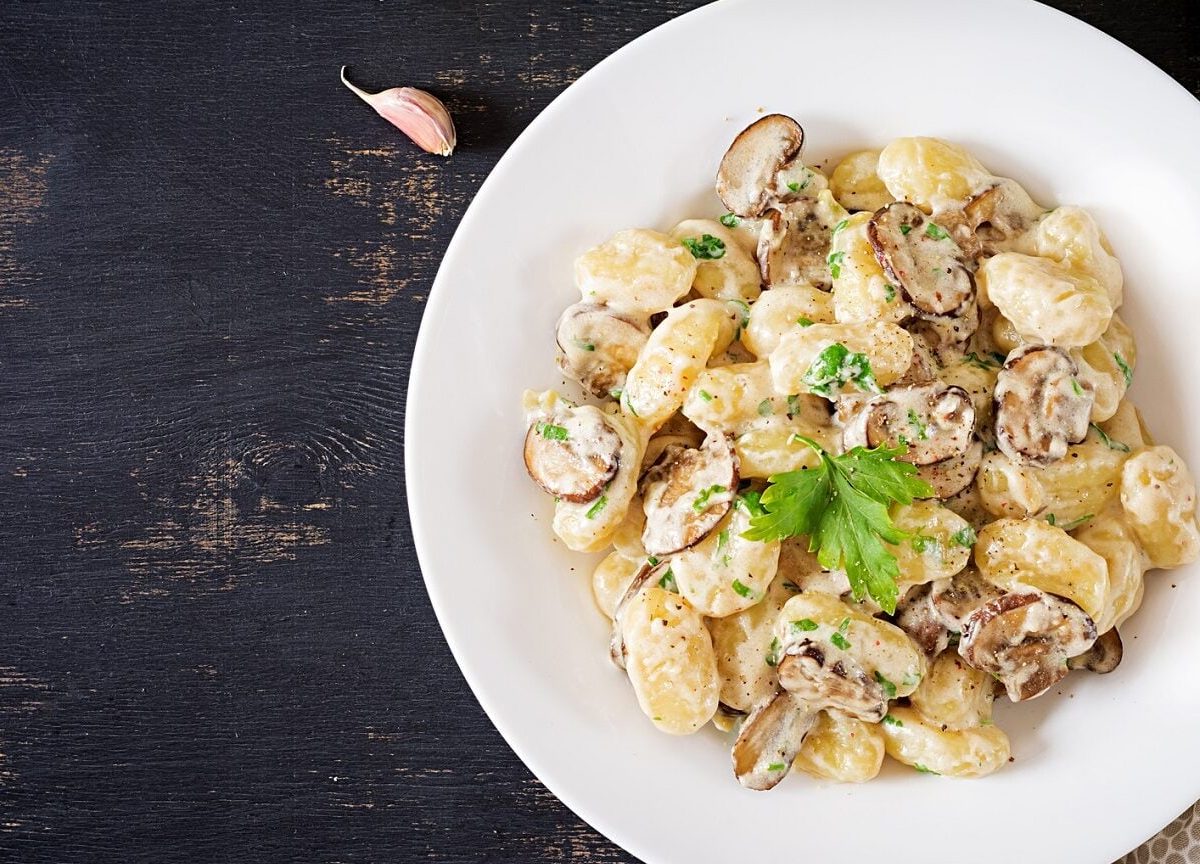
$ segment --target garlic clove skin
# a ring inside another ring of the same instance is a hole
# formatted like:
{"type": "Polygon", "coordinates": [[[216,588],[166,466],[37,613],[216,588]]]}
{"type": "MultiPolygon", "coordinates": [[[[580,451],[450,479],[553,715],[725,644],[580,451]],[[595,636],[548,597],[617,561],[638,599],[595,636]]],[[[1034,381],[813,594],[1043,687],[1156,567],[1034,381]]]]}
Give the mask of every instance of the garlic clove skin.
{"type": "Polygon", "coordinates": [[[439,99],[424,91],[409,87],[392,88],[374,94],[368,93],[353,85],[346,77],[346,67],[342,66],[340,75],[342,83],[373,108],[379,115],[399,129],[424,151],[443,156],[450,156],[456,145],[456,131],[448,109],[439,99]]]}

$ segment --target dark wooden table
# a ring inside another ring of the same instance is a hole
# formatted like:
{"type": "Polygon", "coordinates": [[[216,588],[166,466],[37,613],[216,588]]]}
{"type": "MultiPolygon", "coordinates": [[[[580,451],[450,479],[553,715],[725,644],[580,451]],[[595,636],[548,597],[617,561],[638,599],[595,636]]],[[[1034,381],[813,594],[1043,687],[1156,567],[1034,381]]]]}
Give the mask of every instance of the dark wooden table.
{"type": "MultiPolygon", "coordinates": [[[[0,860],[7,862],[141,861],[272,862],[630,862],[557,802],[507,749],[473,699],[447,650],[426,598],[408,529],[401,456],[409,358],[440,254],[481,181],[524,126],[573,79],[616,48],[696,2],[326,2],[124,3],[11,1],[0,5],[0,608],[0,860]],[[447,161],[419,153],[336,81],[343,62],[366,89],[411,83],[442,95],[458,119],[460,151],[447,161]]],[[[1200,93],[1200,29],[1194,0],[1060,0],[1054,4],[1117,36],[1200,93]]]]}

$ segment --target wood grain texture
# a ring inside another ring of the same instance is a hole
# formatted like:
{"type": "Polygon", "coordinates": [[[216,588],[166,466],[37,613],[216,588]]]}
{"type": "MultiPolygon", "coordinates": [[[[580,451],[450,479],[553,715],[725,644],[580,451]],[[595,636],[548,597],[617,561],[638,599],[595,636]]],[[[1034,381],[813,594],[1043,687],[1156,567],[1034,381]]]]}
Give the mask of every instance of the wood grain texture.
{"type": "MultiPolygon", "coordinates": [[[[448,653],[422,587],[405,511],[402,463],[405,385],[422,308],[442,252],[472,195],[513,138],[561,89],[616,48],[697,2],[373,2],[262,4],[48,0],[0,4],[0,522],[0,860],[33,864],[94,861],[349,862],[628,862],[633,860],[581,823],[526,772],[482,714],[448,653]],[[419,153],[336,82],[343,62],[367,90],[408,83],[442,95],[457,119],[460,149],[449,161],[419,153]]],[[[1200,93],[1197,11],[1191,0],[1062,0],[1054,4],[1117,36],[1200,93]]]]}

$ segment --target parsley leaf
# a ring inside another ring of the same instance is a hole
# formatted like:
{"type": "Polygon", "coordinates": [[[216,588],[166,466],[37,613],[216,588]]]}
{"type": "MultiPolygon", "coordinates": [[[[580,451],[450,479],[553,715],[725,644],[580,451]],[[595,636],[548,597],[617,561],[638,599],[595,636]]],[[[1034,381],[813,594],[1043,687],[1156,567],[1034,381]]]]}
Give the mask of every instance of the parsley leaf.
{"type": "Polygon", "coordinates": [[[731,228],[735,227],[739,224],[739,220],[737,216],[730,212],[719,217],[719,222],[726,227],[731,228]]]}
{"type": "Polygon", "coordinates": [[[741,597],[746,598],[755,593],[751,588],[747,586],[738,579],[734,579],[732,583],[732,589],[741,597]]]}
{"type": "Polygon", "coordinates": [[[946,238],[949,236],[947,232],[939,226],[932,222],[929,222],[924,233],[928,237],[935,240],[941,240],[946,238]]]}
{"type": "Polygon", "coordinates": [[[830,642],[836,647],[842,650],[847,650],[851,647],[851,643],[839,632],[836,632],[830,636],[830,642]]]}
{"type": "Polygon", "coordinates": [[[586,511],[585,515],[587,519],[593,519],[607,506],[607,498],[605,495],[601,495],[599,499],[586,511]]]}
{"type": "Polygon", "coordinates": [[[672,569],[668,567],[667,572],[658,580],[658,585],[662,588],[673,593],[680,593],[672,569]]]}
{"type": "Polygon", "coordinates": [[[969,525],[951,535],[951,542],[961,547],[972,548],[975,544],[977,540],[977,534],[971,525],[969,525]]]}
{"type": "Polygon", "coordinates": [[[537,426],[538,431],[544,439],[564,441],[568,439],[568,431],[565,427],[547,423],[539,423],[537,426]]]}
{"type": "Polygon", "coordinates": [[[822,350],[814,360],[802,380],[812,393],[832,399],[835,390],[839,390],[848,383],[854,383],[858,389],[864,392],[881,393],[870,365],[869,359],[865,354],[852,352],[840,342],[835,342],[822,350]]]}
{"type": "Polygon", "coordinates": [[[912,230],[912,226],[907,224],[901,224],[900,229],[902,235],[907,236],[910,232],[912,230]]]}
{"type": "Polygon", "coordinates": [[[771,667],[777,667],[780,660],[779,652],[782,646],[778,638],[774,637],[770,644],[768,654],[764,659],[766,664],[771,667]]]}
{"type": "Polygon", "coordinates": [[[711,402],[714,397],[704,389],[699,389],[699,395],[703,401],[707,402],[711,402]]]}
{"type": "Polygon", "coordinates": [[[1127,388],[1131,386],[1133,381],[1133,370],[1123,356],[1118,352],[1113,352],[1113,356],[1124,377],[1127,388]]]}
{"type": "Polygon", "coordinates": [[[974,352],[970,352],[963,357],[963,362],[967,363],[981,369],[986,370],[997,368],[997,364],[993,363],[986,359],[980,357],[974,352]]]}
{"type": "Polygon", "coordinates": [[[904,725],[903,721],[896,717],[890,714],[886,714],[883,718],[883,722],[889,725],[897,727],[903,727],[904,725]]]}
{"type": "Polygon", "coordinates": [[[807,618],[790,621],[793,632],[810,632],[818,629],[818,624],[811,619],[807,618]]]}
{"type": "Polygon", "coordinates": [[[895,699],[897,690],[895,684],[888,679],[877,670],[874,672],[874,678],[881,686],[887,699],[895,699]]]}
{"type": "Polygon", "coordinates": [[[796,323],[802,327],[811,327],[814,323],[811,319],[801,316],[796,319],[796,323]]]}
{"type": "Polygon", "coordinates": [[[1105,445],[1110,449],[1127,453],[1131,451],[1129,445],[1111,438],[1106,432],[1097,425],[1093,423],[1089,426],[1095,431],[1105,445]]]}
{"type": "Polygon", "coordinates": [[[760,402],[757,407],[757,413],[761,416],[769,416],[774,413],[771,399],[767,398],[760,402]]]}
{"type": "Polygon", "coordinates": [[[809,550],[815,552],[822,567],[846,570],[855,599],[869,595],[889,614],[896,609],[898,563],[884,544],[898,544],[910,536],[893,525],[887,507],[894,502],[909,504],[916,498],[932,495],[931,487],[917,476],[917,468],[897,459],[907,448],[855,448],[845,454],[832,456],[811,439],[801,439],[820,456],[820,464],[814,468],[774,475],[760,499],[766,513],[753,517],[745,539],[767,541],[799,535],[809,536],[809,550]]]}
{"type": "Polygon", "coordinates": [[[890,284],[885,284],[885,302],[891,303],[895,298],[896,294],[896,290],[894,286],[890,284]]]}
{"type": "Polygon", "coordinates": [[[707,508],[710,497],[715,494],[721,494],[727,492],[727,488],[721,485],[717,484],[705,488],[700,491],[693,502],[692,508],[697,511],[702,511],[707,508]]]}
{"type": "Polygon", "coordinates": [[[699,238],[693,237],[683,238],[681,242],[692,254],[695,258],[714,260],[724,257],[726,249],[724,242],[713,235],[705,233],[699,238]]]}
{"type": "Polygon", "coordinates": [[[827,258],[827,262],[832,277],[836,279],[840,277],[841,270],[841,266],[845,256],[845,251],[836,251],[830,253],[827,258]]]}

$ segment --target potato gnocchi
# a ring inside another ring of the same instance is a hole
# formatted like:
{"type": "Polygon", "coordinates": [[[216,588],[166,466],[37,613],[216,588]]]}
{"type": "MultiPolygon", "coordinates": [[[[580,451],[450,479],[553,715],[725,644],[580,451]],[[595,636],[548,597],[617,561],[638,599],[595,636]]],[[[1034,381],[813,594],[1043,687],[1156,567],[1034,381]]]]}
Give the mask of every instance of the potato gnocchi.
{"type": "Polygon", "coordinates": [[[590,582],[597,607],[612,624],[611,654],[651,723],[670,734],[692,734],[710,725],[731,738],[734,775],[747,789],[770,790],[794,769],[825,780],[863,782],[877,775],[885,755],[920,772],[970,778],[991,773],[1011,761],[1008,737],[991,720],[995,698],[1023,701],[1042,695],[1073,670],[1112,671],[1124,653],[1117,628],[1138,610],[1149,569],[1180,567],[1200,557],[1194,479],[1177,451],[1153,442],[1128,395],[1138,361],[1134,336],[1118,314],[1126,288],[1120,263],[1094,217],[1078,206],[1042,207],[1014,180],[994,175],[960,145],[932,138],[904,138],[849,154],[827,174],[803,162],[804,130],[791,118],[773,113],[743,129],[720,161],[715,189],[726,211],[680,222],[668,231],[626,229],[578,257],[573,275],[581,297],[557,324],[558,369],[587,395],[577,402],[553,390],[525,393],[525,463],[531,477],[554,501],[553,531],[572,551],[606,552],[590,582]],[[922,491],[882,508],[881,546],[895,590],[885,600],[855,584],[857,559],[833,558],[847,569],[822,566],[815,524],[755,540],[759,521],[776,518],[772,487],[858,453],[903,463],[922,491]]]}

